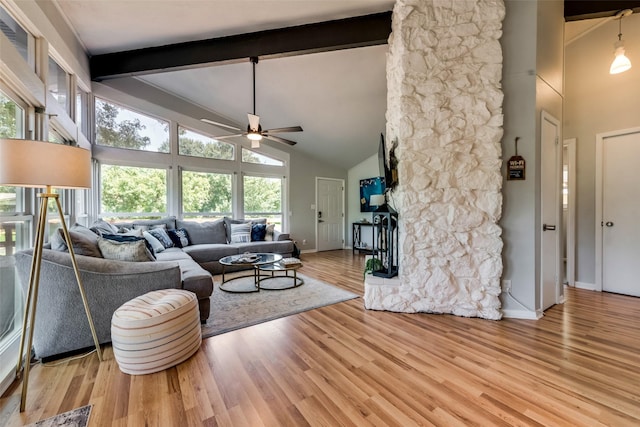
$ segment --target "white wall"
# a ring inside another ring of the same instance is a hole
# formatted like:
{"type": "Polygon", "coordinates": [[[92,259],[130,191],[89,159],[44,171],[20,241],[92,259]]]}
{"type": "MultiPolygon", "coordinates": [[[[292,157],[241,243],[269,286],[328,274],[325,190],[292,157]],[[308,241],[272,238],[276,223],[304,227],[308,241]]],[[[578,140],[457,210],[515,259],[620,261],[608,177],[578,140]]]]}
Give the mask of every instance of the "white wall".
{"type": "Polygon", "coordinates": [[[608,71],[613,58],[613,43],[617,40],[618,28],[618,21],[612,20],[570,44],[566,48],[566,66],[565,73],[566,95],[564,124],[564,138],[577,138],[576,251],[576,281],[588,284],[595,284],[595,135],[599,133],[640,126],[640,14],[634,14],[623,19],[622,26],[626,49],[626,53],[632,64],[632,68],[628,71],[617,75],[610,75],[608,71]]]}
{"type": "MultiPolygon", "coordinates": [[[[364,212],[360,212],[360,180],[363,179],[379,176],[379,167],[378,154],[376,153],[362,162],[348,170],[347,197],[347,234],[346,247],[352,247],[352,223],[360,220],[364,217],[371,221],[371,213],[364,212]]],[[[373,244],[370,240],[368,243],[373,244]]]]}

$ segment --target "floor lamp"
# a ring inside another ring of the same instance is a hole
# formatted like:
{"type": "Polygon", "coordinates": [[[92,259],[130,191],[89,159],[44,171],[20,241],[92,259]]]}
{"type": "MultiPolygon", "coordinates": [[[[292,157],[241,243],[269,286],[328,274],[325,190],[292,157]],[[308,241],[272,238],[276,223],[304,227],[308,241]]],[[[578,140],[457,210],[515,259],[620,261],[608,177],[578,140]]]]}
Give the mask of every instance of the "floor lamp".
{"type": "Polygon", "coordinates": [[[69,251],[80,293],[91,331],[99,360],[103,361],[99,343],[79,272],[75,256],[59,199],[59,195],[52,188],[69,189],[91,187],[91,154],[89,150],[71,146],[40,141],[13,139],[0,139],[0,184],[11,186],[45,188],[45,192],[37,195],[40,201],[33,256],[30,272],[16,373],[16,377],[20,377],[24,354],[25,356],[20,412],[24,411],[25,407],[29,375],[32,343],[38,297],[38,293],[44,238],[46,227],[48,201],[51,199],[55,200],[62,228],[69,251]]]}

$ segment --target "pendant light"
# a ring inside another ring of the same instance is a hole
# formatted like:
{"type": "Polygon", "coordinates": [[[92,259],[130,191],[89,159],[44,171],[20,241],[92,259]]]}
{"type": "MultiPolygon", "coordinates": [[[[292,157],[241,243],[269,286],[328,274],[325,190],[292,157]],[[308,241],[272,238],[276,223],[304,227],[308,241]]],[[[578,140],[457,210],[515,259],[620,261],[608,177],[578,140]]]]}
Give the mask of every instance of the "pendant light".
{"type": "Polygon", "coordinates": [[[631,67],[631,62],[625,55],[624,41],[622,40],[622,36],[621,23],[623,18],[632,14],[632,10],[628,9],[617,12],[614,18],[619,20],[619,29],[618,40],[614,44],[615,51],[614,52],[615,57],[611,65],[610,70],[610,74],[616,74],[621,73],[630,69],[631,67]]]}

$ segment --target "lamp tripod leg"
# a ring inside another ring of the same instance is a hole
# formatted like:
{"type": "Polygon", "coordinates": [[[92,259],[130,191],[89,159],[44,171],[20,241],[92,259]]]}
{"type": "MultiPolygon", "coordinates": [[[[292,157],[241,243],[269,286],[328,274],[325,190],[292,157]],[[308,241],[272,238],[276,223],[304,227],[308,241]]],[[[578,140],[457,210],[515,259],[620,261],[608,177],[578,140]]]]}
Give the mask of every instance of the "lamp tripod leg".
{"type": "Polygon", "coordinates": [[[100,345],[95,328],[86,296],[85,290],[80,275],[76,260],[72,242],[64,218],[60,202],[57,196],[55,199],[60,217],[62,227],[69,251],[75,275],[89,325],[92,335],[99,361],[102,362],[102,355],[100,345]]]}
{"type": "Polygon", "coordinates": [[[30,277],[21,336],[18,362],[16,375],[18,375],[22,365],[22,355],[25,354],[25,361],[22,382],[23,380],[20,407],[20,412],[24,412],[26,403],[30,366],[31,352],[33,333],[35,326],[35,315],[37,307],[38,292],[44,235],[46,221],[48,198],[46,195],[42,195],[40,207],[40,214],[37,227],[34,251],[30,273],[30,277]],[[24,347],[26,334],[28,325],[29,325],[28,335],[26,345],[26,352],[24,347]]]}

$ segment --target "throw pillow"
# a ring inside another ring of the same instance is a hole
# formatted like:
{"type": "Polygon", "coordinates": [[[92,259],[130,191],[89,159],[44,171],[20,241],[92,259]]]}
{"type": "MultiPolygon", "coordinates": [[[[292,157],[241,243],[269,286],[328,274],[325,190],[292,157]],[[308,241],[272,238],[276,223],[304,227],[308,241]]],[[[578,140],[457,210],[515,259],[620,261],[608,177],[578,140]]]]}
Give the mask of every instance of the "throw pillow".
{"type": "Polygon", "coordinates": [[[265,232],[265,236],[264,240],[267,241],[272,241],[274,240],[274,236],[275,224],[268,224],[266,227],[265,232]]]}
{"type": "Polygon", "coordinates": [[[154,259],[147,249],[145,240],[144,239],[132,241],[118,241],[105,238],[98,238],[98,245],[105,259],[137,262],[154,261],[154,259]]]}
{"type": "Polygon", "coordinates": [[[171,239],[167,233],[167,231],[162,228],[154,228],[149,230],[148,231],[148,232],[161,242],[165,249],[166,248],[174,247],[174,244],[171,239]]]}
{"type": "Polygon", "coordinates": [[[147,231],[151,229],[161,228],[165,230],[167,230],[167,225],[163,223],[164,224],[152,224],[154,225],[148,224],[140,224],[134,223],[133,226],[133,230],[138,230],[147,231]]]}
{"type": "Polygon", "coordinates": [[[154,253],[159,253],[165,250],[165,249],[161,242],[147,231],[143,231],[143,236],[151,246],[153,249],[154,253]]]}
{"type": "Polygon", "coordinates": [[[190,243],[187,231],[183,228],[172,230],[167,230],[167,233],[172,241],[176,247],[181,248],[188,246],[190,243]]]}
{"type": "Polygon", "coordinates": [[[151,244],[142,236],[142,232],[138,230],[135,231],[140,233],[140,236],[125,234],[103,234],[102,238],[117,242],[124,243],[128,243],[141,241],[144,242],[146,248],[149,253],[150,258],[155,261],[155,253],[153,248],[151,244]]]}
{"type": "Polygon", "coordinates": [[[230,243],[246,243],[251,241],[251,223],[245,223],[243,224],[230,224],[231,236],[230,243]]]}
{"type": "Polygon", "coordinates": [[[99,219],[90,226],[90,230],[98,235],[107,234],[112,234],[118,232],[118,227],[102,219],[99,219]]]}
{"type": "Polygon", "coordinates": [[[265,240],[266,232],[266,227],[268,227],[264,224],[253,224],[251,228],[251,241],[263,241],[265,240]]]}
{"type": "MultiPolygon", "coordinates": [[[[68,229],[74,252],[77,255],[83,255],[101,258],[102,256],[97,243],[98,236],[88,228],[76,223],[74,226],[68,229]]],[[[50,239],[51,249],[63,252],[68,252],[68,246],[62,228],[58,228],[53,234],[50,239]]]]}

